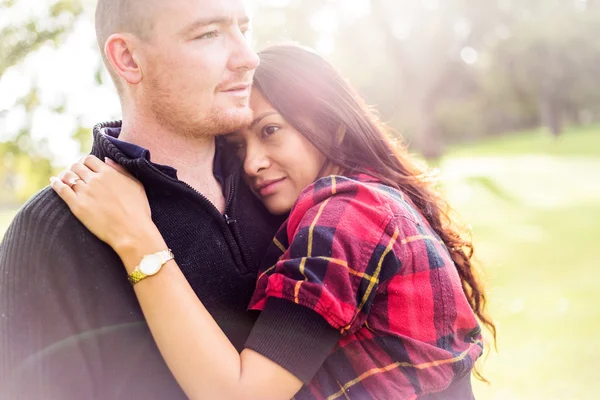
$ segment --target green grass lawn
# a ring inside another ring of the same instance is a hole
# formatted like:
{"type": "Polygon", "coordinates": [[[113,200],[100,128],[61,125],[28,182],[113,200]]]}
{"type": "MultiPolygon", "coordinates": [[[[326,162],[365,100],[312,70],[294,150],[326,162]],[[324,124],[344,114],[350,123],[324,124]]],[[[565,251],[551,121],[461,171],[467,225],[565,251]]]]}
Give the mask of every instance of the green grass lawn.
{"type": "Polygon", "coordinates": [[[542,128],[526,132],[507,133],[501,136],[489,138],[475,143],[453,146],[449,152],[452,156],[499,155],[538,154],[553,156],[574,156],[578,157],[587,156],[597,158],[600,154],[600,126],[587,126],[569,129],[565,134],[555,138],[542,128]]]}
{"type": "Polygon", "coordinates": [[[440,165],[443,176],[447,179],[447,193],[464,220],[472,224],[477,256],[485,266],[490,294],[490,310],[498,328],[498,353],[492,352],[483,365],[483,373],[492,382],[490,386],[475,382],[476,398],[484,399],[596,399],[600,390],[600,374],[594,361],[600,357],[600,294],[596,281],[600,276],[597,266],[600,257],[600,127],[570,131],[557,140],[538,132],[497,138],[480,144],[453,149],[440,165]]]}
{"type": "MultiPolygon", "coordinates": [[[[484,375],[491,381],[491,385],[475,382],[476,397],[483,400],[556,399],[596,399],[600,390],[600,375],[594,360],[600,359],[600,294],[596,280],[600,278],[597,266],[600,259],[600,128],[573,129],[556,140],[541,131],[509,135],[487,140],[481,143],[452,148],[440,166],[448,197],[466,222],[472,225],[477,255],[485,267],[489,289],[490,311],[498,327],[498,352],[492,352],[482,366],[484,375]]],[[[0,236],[1,236],[15,211],[0,212],[0,236]]]]}

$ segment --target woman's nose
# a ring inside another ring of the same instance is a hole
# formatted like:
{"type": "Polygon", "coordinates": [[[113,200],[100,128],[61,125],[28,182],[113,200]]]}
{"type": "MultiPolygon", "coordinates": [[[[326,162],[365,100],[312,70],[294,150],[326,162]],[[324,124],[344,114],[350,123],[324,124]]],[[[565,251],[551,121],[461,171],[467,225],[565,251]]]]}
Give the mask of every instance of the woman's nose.
{"type": "Polygon", "coordinates": [[[252,144],[248,143],[246,150],[246,155],[244,163],[244,169],[246,174],[250,176],[254,176],[258,175],[260,171],[268,168],[270,164],[269,158],[263,148],[258,144],[252,144]]]}

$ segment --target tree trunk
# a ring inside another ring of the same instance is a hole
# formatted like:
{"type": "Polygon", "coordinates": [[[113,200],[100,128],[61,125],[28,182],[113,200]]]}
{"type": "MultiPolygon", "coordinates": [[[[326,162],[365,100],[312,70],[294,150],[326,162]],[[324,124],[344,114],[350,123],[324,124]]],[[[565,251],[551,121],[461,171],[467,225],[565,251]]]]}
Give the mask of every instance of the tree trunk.
{"type": "Polygon", "coordinates": [[[558,101],[551,96],[552,95],[542,93],[539,103],[540,111],[540,121],[542,125],[548,128],[553,136],[557,137],[563,132],[562,119],[560,108],[558,105],[558,101]]]}
{"type": "MultiPolygon", "coordinates": [[[[417,151],[421,152],[426,159],[437,159],[443,154],[443,147],[435,119],[435,103],[436,95],[442,91],[443,79],[446,75],[447,68],[443,68],[436,76],[429,76],[425,81],[420,75],[419,71],[414,69],[404,52],[401,43],[394,37],[385,8],[380,0],[372,0],[372,15],[377,25],[381,26],[385,34],[386,43],[391,55],[390,59],[394,64],[395,69],[401,76],[394,80],[394,93],[404,93],[400,97],[404,99],[409,98],[412,105],[413,116],[415,124],[411,142],[417,151]]],[[[397,107],[407,107],[401,101],[397,101],[397,107]]]]}

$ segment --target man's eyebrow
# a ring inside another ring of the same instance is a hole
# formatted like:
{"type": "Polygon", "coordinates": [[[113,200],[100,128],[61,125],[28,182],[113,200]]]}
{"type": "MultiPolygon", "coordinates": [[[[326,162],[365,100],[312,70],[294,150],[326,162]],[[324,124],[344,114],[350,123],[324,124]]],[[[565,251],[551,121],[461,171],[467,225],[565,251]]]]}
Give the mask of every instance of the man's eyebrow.
{"type": "Polygon", "coordinates": [[[269,111],[271,112],[266,112],[261,114],[253,120],[254,121],[250,124],[249,129],[251,129],[263,119],[269,116],[278,114],[278,112],[274,111],[269,111]]]}
{"type": "MultiPolygon", "coordinates": [[[[181,30],[181,33],[185,35],[190,33],[201,27],[214,24],[231,24],[236,18],[232,16],[218,16],[216,17],[202,18],[198,19],[191,23],[181,30]]],[[[250,18],[247,16],[242,16],[237,18],[239,25],[247,24],[250,22],[250,18]]]]}

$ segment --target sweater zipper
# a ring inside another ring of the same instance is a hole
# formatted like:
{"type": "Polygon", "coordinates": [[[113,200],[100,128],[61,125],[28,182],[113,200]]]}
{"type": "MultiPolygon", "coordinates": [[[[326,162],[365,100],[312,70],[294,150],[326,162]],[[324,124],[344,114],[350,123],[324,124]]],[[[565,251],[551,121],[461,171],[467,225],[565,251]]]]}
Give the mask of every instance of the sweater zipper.
{"type": "Polygon", "coordinates": [[[228,197],[226,200],[224,216],[226,224],[230,225],[236,222],[236,220],[231,218],[228,212],[231,213],[231,208],[234,196],[234,179],[235,173],[226,178],[227,184],[226,182],[227,187],[226,191],[228,192],[228,197]]]}
{"type": "MultiPolygon", "coordinates": [[[[218,214],[223,229],[226,233],[226,237],[232,246],[234,259],[240,269],[245,272],[246,270],[246,266],[240,248],[234,235],[229,228],[230,222],[226,221],[230,218],[226,215],[228,214],[223,215],[207,197],[187,183],[171,177],[159,170],[146,160],[144,160],[146,165],[161,176],[161,178],[184,186],[190,194],[196,194],[200,199],[202,204],[212,209],[213,213],[218,214]]],[[[233,184],[232,182],[230,191],[225,208],[225,212],[226,214],[232,204],[233,196],[233,184]]],[[[231,220],[232,224],[236,220],[231,220]]]]}
{"type": "Polygon", "coordinates": [[[242,258],[245,262],[244,265],[249,269],[253,268],[252,262],[251,249],[241,234],[237,220],[231,217],[232,214],[235,218],[235,211],[233,207],[233,201],[236,189],[237,175],[239,173],[239,169],[227,177],[229,181],[227,182],[228,196],[226,203],[226,213],[224,214],[224,218],[227,224],[230,228],[234,238],[236,241],[242,258]]]}
{"type": "Polygon", "coordinates": [[[246,243],[240,232],[237,220],[231,217],[231,216],[235,217],[235,211],[233,207],[233,200],[235,195],[238,170],[229,176],[226,181],[228,196],[226,202],[226,212],[224,216],[225,221],[229,227],[234,239],[236,242],[246,269],[251,267],[251,257],[246,243]]]}

